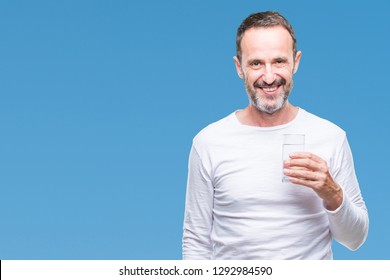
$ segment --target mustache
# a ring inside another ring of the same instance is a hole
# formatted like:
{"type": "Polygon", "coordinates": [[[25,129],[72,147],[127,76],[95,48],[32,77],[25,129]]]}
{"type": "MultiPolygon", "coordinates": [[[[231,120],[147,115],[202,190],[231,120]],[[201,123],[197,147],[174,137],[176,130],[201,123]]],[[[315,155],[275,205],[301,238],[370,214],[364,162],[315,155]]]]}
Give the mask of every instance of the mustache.
{"type": "Polygon", "coordinates": [[[257,81],[252,85],[256,88],[271,87],[278,86],[282,86],[286,84],[286,79],[282,78],[277,78],[273,83],[269,84],[263,81],[257,81]]]}

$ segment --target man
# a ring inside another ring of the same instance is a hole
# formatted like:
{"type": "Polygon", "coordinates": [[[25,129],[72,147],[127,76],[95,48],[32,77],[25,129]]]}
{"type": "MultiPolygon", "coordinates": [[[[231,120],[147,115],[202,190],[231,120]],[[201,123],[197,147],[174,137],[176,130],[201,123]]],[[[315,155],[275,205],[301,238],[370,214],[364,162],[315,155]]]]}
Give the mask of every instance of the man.
{"type": "Polygon", "coordinates": [[[283,16],[276,12],[264,12],[251,15],[238,27],[236,42],[237,54],[234,59],[238,76],[243,79],[250,102],[248,106],[205,128],[194,138],[190,156],[183,238],[183,259],[333,259],[331,244],[333,238],[351,250],[355,250],[363,244],[368,232],[368,216],[366,207],[361,195],[348,142],[344,131],[333,124],[289,103],[288,97],[293,86],[293,75],[297,71],[302,53],[296,50],[296,38],[292,27],[283,16]],[[281,153],[283,134],[297,133],[306,135],[305,152],[292,153],[289,160],[283,162],[281,153]],[[282,182],[282,176],[289,176],[289,182],[282,182]]]}

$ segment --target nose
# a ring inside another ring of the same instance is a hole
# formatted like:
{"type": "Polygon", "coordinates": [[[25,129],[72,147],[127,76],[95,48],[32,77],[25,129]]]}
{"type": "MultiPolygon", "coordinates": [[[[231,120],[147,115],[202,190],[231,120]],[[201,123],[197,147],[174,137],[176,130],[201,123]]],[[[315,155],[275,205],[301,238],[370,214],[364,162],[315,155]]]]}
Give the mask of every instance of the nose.
{"type": "Polygon", "coordinates": [[[276,79],[276,76],[273,69],[272,70],[272,66],[268,64],[268,65],[265,66],[263,75],[262,77],[264,82],[268,84],[272,84],[276,79]]]}

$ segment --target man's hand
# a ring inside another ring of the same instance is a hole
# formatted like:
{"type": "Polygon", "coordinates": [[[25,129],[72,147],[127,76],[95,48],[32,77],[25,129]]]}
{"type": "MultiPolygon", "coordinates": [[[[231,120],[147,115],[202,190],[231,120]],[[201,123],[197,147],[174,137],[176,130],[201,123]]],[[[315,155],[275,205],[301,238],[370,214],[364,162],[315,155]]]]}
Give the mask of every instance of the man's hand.
{"type": "Polygon", "coordinates": [[[336,210],[341,204],[343,200],[343,194],[341,188],[334,180],[330,174],[326,161],[319,157],[311,153],[305,152],[297,152],[290,154],[290,160],[284,161],[284,174],[290,178],[290,182],[296,184],[306,186],[314,190],[321,199],[323,199],[325,207],[329,210],[336,210]]]}

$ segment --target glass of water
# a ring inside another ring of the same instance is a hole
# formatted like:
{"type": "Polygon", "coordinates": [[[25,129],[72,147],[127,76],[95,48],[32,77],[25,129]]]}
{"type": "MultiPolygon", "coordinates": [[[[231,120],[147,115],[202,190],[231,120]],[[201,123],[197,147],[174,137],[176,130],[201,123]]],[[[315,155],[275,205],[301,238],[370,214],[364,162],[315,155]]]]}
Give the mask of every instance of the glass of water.
{"type": "MultiPolygon", "coordinates": [[[[290,159],[289,155],[294,152],[300,152],[305,151],[305,135],[303,134],[284,134],[283,137],[282,156],[283,162],[290,159]]],[[[283,174],[282,182],[289,182],[289,177],[283,174]]]]}

